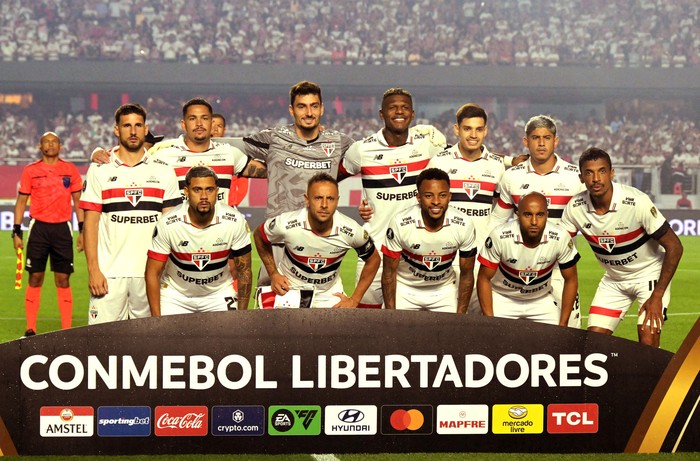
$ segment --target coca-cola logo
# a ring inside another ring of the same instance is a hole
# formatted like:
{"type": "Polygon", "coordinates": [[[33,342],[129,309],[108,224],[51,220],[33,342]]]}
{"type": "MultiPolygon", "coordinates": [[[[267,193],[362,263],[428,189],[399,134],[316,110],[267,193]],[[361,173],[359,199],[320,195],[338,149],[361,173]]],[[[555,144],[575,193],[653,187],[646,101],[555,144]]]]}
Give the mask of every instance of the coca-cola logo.
{"type": "Polygon", "coordinates": [[[155,408],[155,417],[156,423],[154,432],[156,436],[203,436],[207,435],[208,431],[207,423],[208,419],[208,408],[205,406],[160,406],[155,408]]]}

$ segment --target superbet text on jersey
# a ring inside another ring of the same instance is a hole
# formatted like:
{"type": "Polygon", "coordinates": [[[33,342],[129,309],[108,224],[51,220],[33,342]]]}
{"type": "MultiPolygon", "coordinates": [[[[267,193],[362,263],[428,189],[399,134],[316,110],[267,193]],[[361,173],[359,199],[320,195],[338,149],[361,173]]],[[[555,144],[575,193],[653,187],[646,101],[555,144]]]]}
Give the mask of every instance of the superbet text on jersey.
{"type": "Polygon", "coordinates": [[[361,173],[364,192],[367,200],[374,213],[368,224],[370,234],[378,247],[384,240],[384,235],[390,220],[396,212],[407,208],[416,202],[416,180],[421,171],[426,168],[430,159],[443,149],[432,144],[428,136],[419,134],[409,135],[407,143],[401,146],[389,146],[381,130],[373,135],[352,145],[348,150],[340,167],[341,171],[349,175],[361,173]]]}
{"type": "Polygon", "coordinates": [[[602,215],[596,214],[587,191],[577,195],[566,208],[561,226],[573,236],[580,230],[590,246],[600,265],[606,272],[606,276],[615,281],[628,281],[650,279],[657,279],[665,255],[656,239],[661,237],[670,227],[663,215],[657,209],[647,195],[632,187],[613,182],[613,194],[609,211],[602,215]]]}

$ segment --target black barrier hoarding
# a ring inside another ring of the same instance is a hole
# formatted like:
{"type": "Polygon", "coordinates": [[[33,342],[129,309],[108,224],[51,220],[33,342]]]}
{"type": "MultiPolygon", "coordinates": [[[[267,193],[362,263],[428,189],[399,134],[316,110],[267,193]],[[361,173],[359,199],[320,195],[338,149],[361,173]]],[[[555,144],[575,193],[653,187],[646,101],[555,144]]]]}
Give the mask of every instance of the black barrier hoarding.
{"type": "MultiPolygon", "coordinates": [[[[0,345],[0,414],[19,454],[255,453],[439,452],[622,452],[653,390],[673,354],[614,337],[523,321],[420,312],[310,309],[306,310],[247,311],[176,316],[118,322],[51,333],[0,345]]],[[[686,431],[683,450],[700,450],[696,424],[693,431],[686,431]]]]}

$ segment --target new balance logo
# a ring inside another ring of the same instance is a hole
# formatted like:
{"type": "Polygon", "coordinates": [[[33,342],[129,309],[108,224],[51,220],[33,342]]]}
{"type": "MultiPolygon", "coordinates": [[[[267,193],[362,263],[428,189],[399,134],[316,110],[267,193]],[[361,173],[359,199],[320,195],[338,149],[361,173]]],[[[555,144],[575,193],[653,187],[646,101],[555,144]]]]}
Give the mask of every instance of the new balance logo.
{"type": "Polygon", "coordinates": [[[180,242],[179,246],[188,246],[189,242],[185,240],[184,240],[180,242]]]}
{"type": "Polygon", "coordinates": [[[113,182],[117,181],[117,176],[112,176],[114,177],[110,177],[108,181],[109,182],[113,182]]]}

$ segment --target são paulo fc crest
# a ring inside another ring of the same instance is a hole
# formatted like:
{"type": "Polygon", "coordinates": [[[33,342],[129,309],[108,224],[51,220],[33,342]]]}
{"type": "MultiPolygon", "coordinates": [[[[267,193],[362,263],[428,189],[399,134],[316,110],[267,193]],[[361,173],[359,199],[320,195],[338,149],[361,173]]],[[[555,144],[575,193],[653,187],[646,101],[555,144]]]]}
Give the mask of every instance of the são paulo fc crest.
{"type": "Polygon", "coordinates": [[[408,169],[406,165],[400,165],[396,166],[392,166],[388,169],[391,175],[397,182],[398,183],[402,183],[403,180],[407,173],[408,169]]]}
{"type": "Polygon", "coordinates": [[[431,271],[440,264],[441,260],[441,256],[423,256],[423,264],[431,271]]]}
{"type": "Polygon", "coordinates": [[[125,192],[125,196],[128,201],[132,204],[135,208],[143,196],[143,189],[126,189],[125,192]]]}
{"type": "Polygon", "coordinates": [[[538,274],[536,271],[519,271],[519,276],[522,281],[527,285],[529,285],[532,281],[536,279],[538,274]]]}
{"type": "Polygon", "coordinates": [[[321,148],[325,154],[329,157],[334,153],[335,149],[335,143],[321,143],[321,148]]]}
{"type": "Polygon", "coordinates": [[[598,237],[598,241],[599,245],[610,253],[611,253],[616,243],[615,237],[598,237]]]}
{"type": "Polygon", "coordinates": [[[476,196],[480,189],[480,183],[476,182],[463,182],[462,186],[463,188],[470,200],[473,200],[475,196],[476,196]]]}
{"type": "Polygon", "coordinates": [[[315,272],[316,272],[326,266],[326,262],[327,262],[326,258],[309,258],[308,261],[308,266],[315,272]]]}
{"type": "Polygon", "coordinates": [[[211,255],[207,253],[197,253],[192,255],[192,262],[200,271],[209,263],[211,259],[211,255]]]}

